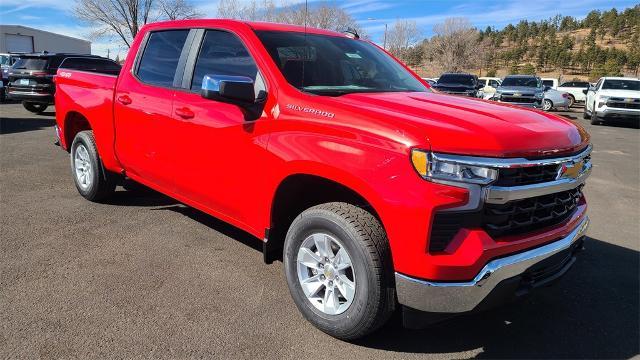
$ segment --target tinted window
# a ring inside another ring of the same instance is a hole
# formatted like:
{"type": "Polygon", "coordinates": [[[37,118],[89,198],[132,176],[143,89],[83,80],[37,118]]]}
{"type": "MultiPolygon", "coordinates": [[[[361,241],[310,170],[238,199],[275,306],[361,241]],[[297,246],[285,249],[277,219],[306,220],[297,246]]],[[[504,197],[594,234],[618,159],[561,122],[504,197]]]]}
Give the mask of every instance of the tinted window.
{"type": "Polygon", "coordinates": [[[170,30],[151,33],[138,66],[137,75],[143,82],[156,85],[170,87],[172,86],[179,59],[189,31],[187,30],[170,30]]]}
{"type": "Polygon", "coordinates": [[[544,86],[548,86],[552,87],[553,85],[553,80],[543,80],[543,84],[544,86]]]}
{"type": "Polygon", "coordinates": [[[242,43],[234,34],[228,32],[211,30],[206,32],[202,43],[196,63],[192,80],[191,89],[198,90],[201,88],[202,80],[205,75],[220,75],[243,76],[248,77],[255,81],[258,71],[254,61],[242,43]]]}
{"type": "Polygon", "coordinates": [[[534,87],[541,87],[540,82],[538,78],[532,77],[507,77],[502,81],[502,86],[508,87],[511,86],[534,87]]]}
{"type": "Polygon", "coordinates": [[[93,72],[103,73],[107,74],[116,75],[119,73],[121,67],[113,61],[107,59],[91,58],[66,58],[60,66],[60,68],[72,69],[93,72]]]}
{"type": "Polygon", "coordinates": [[[489,80],[489,86],[494,87],[498,87],[500,85],[498,81],[494,80],[489,80]]]}
{"type": "Polygon", "coordinates": [[[300,90],[325,96],[337,96],[349,93],[368,92],[390,92],[427,91],[425,86],[397,62],[375,46],[367,42],[344,37],[288,32],[257,31],[257,35],[288,82],[300,90]]]}
{"type": "Polygon", "coordinates": [[[458,74],[443,74],[438,81],[439,84],[459,84],[473,86],[475,85],[475,81],[474,77],[470,75],[458,74]]]}
{"type": "Polygon", "coordinates": [[[589,87],[590,84],[587,82],[574,82],[573,85],[575,87],[585,88],[589,87]]]}
{"type": "Polygon", "coordinates": [[[45,70],[47,66],[48,60],[45,58],[29,58],[25,57],[23,58],[19,58],[16,62],[13,67],[15,69],[38,70],[45,70]]]}

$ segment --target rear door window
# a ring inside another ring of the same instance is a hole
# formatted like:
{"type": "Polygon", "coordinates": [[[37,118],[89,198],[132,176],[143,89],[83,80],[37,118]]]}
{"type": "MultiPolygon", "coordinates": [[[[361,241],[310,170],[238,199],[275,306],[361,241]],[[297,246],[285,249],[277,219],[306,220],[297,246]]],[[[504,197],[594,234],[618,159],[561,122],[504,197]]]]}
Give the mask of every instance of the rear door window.
{"type": "Polygon", "coordinates": [[[191,86],[191,90],[199,91],[201,87],[202,81],[205,75],[222,75],[241,76],[248,77],[255,81],[258,73],[257,67],[253,59],[239,38],[233,34],[225,31],[212,30],[208,30],[205,34],[194,69],[191,86]]]}
{"type": "Polygon", "coordinates": [[[174,30],[153,32],[149,36],[143,53],[140,60],[136,74],[141,81],[149,84],[167,87],[172,87],[179,60],[189,32],[189,30],[174,30]]]}
{"type": "Polygon", "coordinates": [[[38,58],[22,57],[24,58],[19,58],[16,62],[13,67],[14,69],[23,70],[44,70],[47,68],[48,60],[47,58],[38,58]]]}
{"type": "Polygon", "coordinates": [[[493,87],[497,87],[499,86],[499,82],[495,80],[489,80],[489,86],[493,87]]]}

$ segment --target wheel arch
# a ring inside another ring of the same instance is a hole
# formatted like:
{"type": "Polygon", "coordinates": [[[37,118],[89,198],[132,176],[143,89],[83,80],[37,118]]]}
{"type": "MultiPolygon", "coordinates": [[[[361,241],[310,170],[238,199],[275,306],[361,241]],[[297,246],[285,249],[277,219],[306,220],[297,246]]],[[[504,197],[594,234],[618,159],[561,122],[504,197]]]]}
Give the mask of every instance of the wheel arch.
{"type": "Polygon", "coordinates": [[[64,138],[65,150],[69,152],[74,138],[81,131],[90,130],[94,129],[86,116],[76,111],[69,111],[65,116],[64,121],[63,136],[64,138]]]}
{"type": "Polygon", "coordinates": [[[353,188],[364,189],[350,185],[355,180],[345,181],[320,175],[300,172],[288,175],[279,183],[274,193],[271,204],[269,224],[264,250],[264,260],[268,263],[281,258],[285,237],[289,227],[295,218],[303,211],[309,208],[323,203],[336,202],[345,202],[362,208],[368,211],[384,226],[383,222],[374,205],[376,201],[365,195],[366,191],[358,191],[353,188]]]}

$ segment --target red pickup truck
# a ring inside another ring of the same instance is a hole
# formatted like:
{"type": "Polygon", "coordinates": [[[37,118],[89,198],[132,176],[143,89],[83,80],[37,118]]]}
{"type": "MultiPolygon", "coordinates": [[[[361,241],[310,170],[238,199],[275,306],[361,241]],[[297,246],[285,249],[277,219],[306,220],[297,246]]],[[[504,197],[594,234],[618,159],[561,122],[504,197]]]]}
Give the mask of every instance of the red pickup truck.
{"type": "Polygon", "coordinates": [[[56,78],[56,131],[62,148],[70,152],[72,174],[79,193],[92,202],[108,198],[121,178],[127,177],[236,226],[263,240],[265,262],[282,259],[291,296],[302,314],[318,328],[340,339],[356,339],[382,326],[394,310],[402,308],[405,323],[411,327],[422,314],[446,316],[469,312],[528,292],[561,276],[574,262],[589,223],[582,187],[591,170],[589,136],[580,126],[552,114],[434,92],[416,75],[378,46],[348,34],[294,26],[226,20],[187,20],[149,24],[137,35],[119,77],[60,68],[56,78]]]}

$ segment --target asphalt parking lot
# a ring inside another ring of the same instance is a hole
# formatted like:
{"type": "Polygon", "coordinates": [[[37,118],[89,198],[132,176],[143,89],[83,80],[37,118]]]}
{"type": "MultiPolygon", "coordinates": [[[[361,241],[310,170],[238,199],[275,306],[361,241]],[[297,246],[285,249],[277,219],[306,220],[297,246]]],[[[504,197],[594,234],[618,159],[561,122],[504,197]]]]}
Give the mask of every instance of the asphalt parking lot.
{"type": "Polygon", "coordinates": [[[17,104],[0,104],[0,358],[299,358],[303,359],[490,358],[630,358],[639,355],[640,130],[623,125],[592,126],[577,113],[561,113],[584,125],[592,137],[594,170],[586,188],[592,222],[586,249],[573,268],[557,285],[514,304],[488,312],[457,318],[421,331],[403,330],[397,317],[377,333],[356,343],[340,342],[315,329],[302,318],[289,296],[281,263],[263,264],[259,241],[213,218],[140,186],[122,187],[108,204],[89,203],[78,195],[71,178],[68,155],[53,145],[53,112],[33,116],[17,104]]]}

